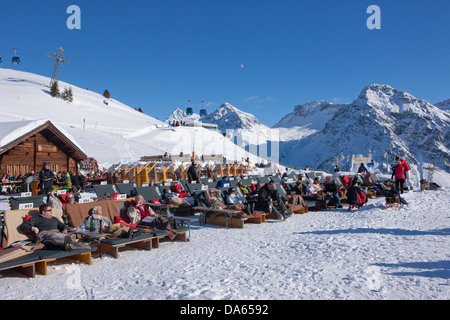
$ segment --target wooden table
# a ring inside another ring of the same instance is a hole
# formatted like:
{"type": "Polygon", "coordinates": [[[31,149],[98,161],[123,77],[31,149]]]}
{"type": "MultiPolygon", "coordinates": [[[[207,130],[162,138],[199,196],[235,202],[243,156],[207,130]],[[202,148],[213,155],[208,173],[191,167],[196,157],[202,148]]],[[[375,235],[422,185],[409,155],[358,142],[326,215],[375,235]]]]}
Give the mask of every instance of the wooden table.
{"type": "Polygon", "coordinates": [[[73,233],[86,237],[89,244],[96,243],[98,244],[99,254],[100,258],[102,258],[101,243],[101,239],[106,237],[108,235],[97,231],[92,231],[94,232],[88,231],[76,230],[71,232],[73,232],[73,233]]]}

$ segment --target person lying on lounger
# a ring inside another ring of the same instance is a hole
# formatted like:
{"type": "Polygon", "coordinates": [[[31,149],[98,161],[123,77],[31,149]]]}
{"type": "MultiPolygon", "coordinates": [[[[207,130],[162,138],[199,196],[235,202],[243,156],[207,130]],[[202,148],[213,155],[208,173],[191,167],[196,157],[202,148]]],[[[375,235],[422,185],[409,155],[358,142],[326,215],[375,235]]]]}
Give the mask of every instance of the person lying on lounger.
{"type": "MultiPolygon", "coordinates": [[[[206,191],[205,196],[205,201],[207,206],[213,209],[226,210],[234,210],[239,211],[235,214],[238,216],[245,216],[248,215],[244,212],[245,206],[244,204],[233,204],[227,205],[222,202],[220,198],[220,191],[216,189],[212,188],[210,188],[206,191]]],[[[212,218],[213,217],[218,214],[218,212],[215,212],[211,213],[212,218]]]]}
{"type": "Polygon", "coordinates": [[[142,230],[136,229],[132,226],[126,226],[119,223],[112,224],[109,218],[103,216],[102,208],[101,206],[97,206],[89,211],[89,216],[82,221],[82,225],[84,225],[87,230],[93,232],[100,232],[106,234],[108,239],[109,238],[119,237],[124,238],[131,238],[136,236],[142,233],[142,230]]]}
{"type": "Polygon", "coordinates": [[[39,208],[39,216],[32,216],[19,226],[19,230],[27,234],[34,234],[37,241],[52,249],[61,249],[65,251],[69,251],[73,249],[79,249],[90,248],[90,245],[86,243],[77,242],[75,235],[68,235],[68,226],[53,216],[53,210],[50,204],[42,204],[39,208]]]}
{"type": "Polygon", "coordinates": [[[156,215],[152,208],[147,206],[144,199],[142,195],[137,194],[134,200],[132,200],[127,212],[130,222],[131,223],[135,224],[156,230],[164,230],[168,231],[172,233],[174,238],[176,235],[176,231],[178,228],[177,224],[175,220],[172,216],[168,217],[163,217],[156,215]]]}

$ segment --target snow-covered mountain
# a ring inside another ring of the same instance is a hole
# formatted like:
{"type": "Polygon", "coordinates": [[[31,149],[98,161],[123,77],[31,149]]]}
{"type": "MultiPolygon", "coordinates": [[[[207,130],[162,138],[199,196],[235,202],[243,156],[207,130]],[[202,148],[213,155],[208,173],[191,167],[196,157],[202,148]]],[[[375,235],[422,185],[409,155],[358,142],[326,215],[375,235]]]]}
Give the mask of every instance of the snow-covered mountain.
{"type": "Polygon", "coordinates": [[[233,130],[244,129],[250,131],[258,130],[263,129],[267,129],[268,127],[264,125],[253,115],[249,113],[244,112],[228,103],[224,103],[216,110],[210,113],[204,118],[201,119],[202,122],[216,124],[221,132],[225,132],[228,130],[233,130]]]}
{"type": "Polygon", "coordinates": [[[295,106],[294,111],[281,119],[273,128],[278,129],[280,133],[280,137],[282,141],[298,140],[323,129],[328,121],[329,121],[340,105],[323,101],[312,101],[314,102],[309,102],[303,105],[299,105],[295,106]]]}
{"type": "Polygon", "coordinates": [[[288,140],[280,142],[280,161],[285,164],[300,166],[308,165],[331,171],[337,160],[341,167],[348,168],[351,162],[352,155],[369,155],[373,157],[376,166],[381,172],[386,171],[386,158],[390,165],[397,154],[408,160],[415,170],[416,179],[421,176],[423,168],[426,164],[431,163],[450,173],[450,141],[449,137],[450,121],[450,115],[424,100],[420,100],[409,94],[386,85],[375,84],[364,88],[358,98],[349,104],[338,105],[321,103],[322,108],[315,104],[316,108],[308,108],[309,112],[300,113],[295,119],[295,111],[307,110],[301,106],[296,108],[289,119],[285,117],[277,126],[285,129],[290,127],[281,127],[293,123],[296,127],[306,128],[310,125],[313,129],[310,134],[297,140],[288,140]],[[313,122],[312,119],[319,119],[323,116],[323,122],[313,122]]]}
{"type": "Polygon", "coordinates": [[[176,108],[169,116],[164,122],[167,124],[171,124],[171,123],[179,121],[182,122],[190,123],[194,122],[199,121],[201,115],[194,113],[191,115],[187,115],[187,113],[181,109],[180,108],[176,108]]]}
{"type": "Polygon", "coordinates": [[[20,71],[0,68],[0,127],[4,122],[22,121],[27,120],[32,121],[44,119],[49,120],[70,135],[85,152],[89,156],[97,159],[101,167],[107,167],[119,163],[130,163],[138,161],[142,156],[160,155],[166,152],[170,154],[190,154],[194,149],[197,155],[223,154],[229,160],[238,161],[250,157],[252,163],[260,163],[261,159],[250,154],[243,149],[238,147],[220,133],[201,128],[196,129],[184,127],[172,128],[160,121],[150,116],[137,111],[133,108],[113,99],[106,99],[100,94],[60,81],[59,86],[61,91],[65,88],[72,88],[74,100],[70,103],[50,96],[48,85],[51,81],[48,77],[20,71]]]}
{"type": "Polygon", "coordinates": [[[434,105],[439,108],[443,110],[445,110],[450,111],[450,99],[446,99],[448,100],[445,100],[441,102],[435,103],[434,105]]]}
{"type": "Polygon", "coordinates": [[[224,103],[214,111],[210,113],[205,117],[200,117],[200,115],[195,113],[189,116],[181,108],[176,108],[172,113],[164,122],[168,124],[174,121],[186,121],[186,123],[199,122],[217,125],[220,132],[226,134],[226,137],[233,143],[255,154],[262,156],[267,159],[278,160],[278,143],[273,145],[268,145],[268,141],[279,141],[279,130],[273,130],[259,121],[254,115],[245,112],[228,103],[224,103]]]}
{"type": "Polygon", "coordinates": [[[269,128],[261,123],[254,115],[245,112],[228,103],[224,103],[214,111],[210,113],[205,117],[201,118],[199,114],[195,113],[191,115],[187,115],[185,111],[179,108],[175,109],[164,122],[168,124],[174,121],[180,121],[193,122],[198,121],[210,124],[217,124],[219,131],[226,133],[227,130],[237,130],[242,129],[252,131],[264,129],[265,130],[269,128]]]}

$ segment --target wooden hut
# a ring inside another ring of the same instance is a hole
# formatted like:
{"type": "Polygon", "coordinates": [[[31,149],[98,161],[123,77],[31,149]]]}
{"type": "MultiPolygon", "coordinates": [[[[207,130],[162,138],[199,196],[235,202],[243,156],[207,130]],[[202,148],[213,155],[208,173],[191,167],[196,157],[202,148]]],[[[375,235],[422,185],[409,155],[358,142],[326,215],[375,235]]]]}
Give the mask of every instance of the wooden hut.
{"type": "Polygon", "coordinates": [[[64,171],[70,171],[77,172],[77,164],[88,157],[81,148],[49,121],[41,120],[36,121],[25,121],[0,123],[1,130],[0,131],[0,173],[6,173],[14,176],[27,174],[33,170],[37,173],[42,169],[43,162],[49,162],[51,170],[55,172],[64,171]]]}

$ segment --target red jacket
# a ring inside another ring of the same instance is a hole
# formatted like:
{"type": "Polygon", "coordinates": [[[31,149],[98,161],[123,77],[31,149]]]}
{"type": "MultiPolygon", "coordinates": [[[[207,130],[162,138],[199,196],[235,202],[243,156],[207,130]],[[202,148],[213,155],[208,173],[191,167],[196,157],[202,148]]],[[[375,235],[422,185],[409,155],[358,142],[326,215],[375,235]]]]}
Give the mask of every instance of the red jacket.
{"type": "Polygon", "coordinates": [[[410,171],[410,169],[407,163],[404,159],[400,159],[402,167],[403,166],[405,170],[405,173],[406,171],[410,171]]]}
{"type": "Polygon", "coordinates": [[[397,166],[393,167],[394,173],[393,171],[393,176],[395,176],[395,179],[404,179],[406,178],[405,173],[405,169],[403,165],[395,165],[397,166]]]}
{"type": "Polygon", "coordinates": [[[350,186],[351,186],[353,181],[349,178],[347,176],[343,175],[341,180],[345,185],[350,186]]]}

